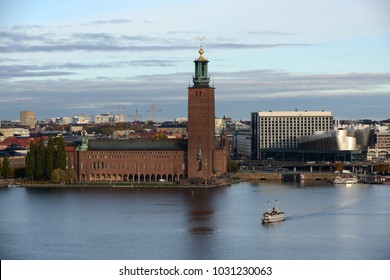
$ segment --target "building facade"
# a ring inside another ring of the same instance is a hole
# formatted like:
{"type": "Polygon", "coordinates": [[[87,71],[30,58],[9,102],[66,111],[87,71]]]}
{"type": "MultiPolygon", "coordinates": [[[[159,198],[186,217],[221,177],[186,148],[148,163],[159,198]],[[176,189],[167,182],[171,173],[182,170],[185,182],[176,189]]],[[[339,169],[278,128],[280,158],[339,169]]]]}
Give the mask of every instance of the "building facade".
{"type": "Polygon", "coordinates": [[[261,155],[263,150],[272,149],[296,149],[298,146],[298,139],[302,136],[312,135],[317,131],[329,131],[334,129],[333,118],[331,112],[319,111],[296,111],[274,112],[271,111],[267,112],[251,112],[252,146],[252,159],[263,159],[261,155]]]}
{"type": "Polygon", "coordinates": [[[375,145],[373,149],[369,149],[368,151],[367,158],[369,160],[383,160],[390,159],[390,130],[386,130],[382,131],[376,131],[375,134],[375,145]]]}
{"type": "Polygon", "coordinates": [[[194,86],[188,88],[188,139],[131,139],[127,137],[123,139],[88,139],[85,132],[82,137],[82,143],[76,147],[67,147],[68,168],[74,169],[79,182],[133,182],[180,181],[184,178],[201,180],[207,184],[208,179],[227,173],[226,140],[226,133],[222,132],[220,138],[220,144],[216,145],[215,134],[215,116],[214,87],[210,87],[207,66],[208,60],[203,57],[204,52],[201,46],[199,51],[200,57],[195,62],[194,86]]]}
{"type": "Polygon", "coordinates": [[[144,182],[173,181],[177,182],[186,177],[187,171],[187,152],[187,142],[183,140],[155,139],[102,139],[88,140],[83,135],[83,143],[76,149],[68,149],[68,167],[78,167],[76,172],[78,181],[83,182],[144,182]]]}
{"type": "Polygon", "coordinates": [[[237,156],[246,158],[250,158],[252,154],[251,143],[251,138],[252,136],[251,129],[238,129],[236,132],[236,152],[237,156]]]}

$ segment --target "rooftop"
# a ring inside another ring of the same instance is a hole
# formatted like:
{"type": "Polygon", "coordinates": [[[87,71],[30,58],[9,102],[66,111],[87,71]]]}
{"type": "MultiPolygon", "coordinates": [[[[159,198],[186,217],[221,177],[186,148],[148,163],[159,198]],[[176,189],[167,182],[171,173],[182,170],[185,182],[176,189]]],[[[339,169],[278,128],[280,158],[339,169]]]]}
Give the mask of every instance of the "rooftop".
{"type": "Polygon", "coordinates": [[[158,151],[187,150],[187,140],[179,139],[92,139],[88,141],[88,150],[97,151],[158,151]]]}

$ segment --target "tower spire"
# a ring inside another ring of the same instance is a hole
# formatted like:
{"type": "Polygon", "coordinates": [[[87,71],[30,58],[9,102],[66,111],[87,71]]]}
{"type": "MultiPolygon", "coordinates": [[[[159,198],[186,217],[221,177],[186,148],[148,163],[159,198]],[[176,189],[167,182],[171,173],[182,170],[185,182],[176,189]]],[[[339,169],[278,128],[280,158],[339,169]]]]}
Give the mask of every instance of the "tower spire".
{"type": "Polygon", "coordinates": [[[203,56],[204,52],[203,47],[203,40],[207,37],[203,36],[201,37],[199,36],[196,38],[200,40],[200,45],[199,54],[200,54],[199,58],[194,61],[195,65],[195,74],[193,77],[194,87],[209,87],[209,83],[210,79],[208,75],[208,60],[203,56]]]}

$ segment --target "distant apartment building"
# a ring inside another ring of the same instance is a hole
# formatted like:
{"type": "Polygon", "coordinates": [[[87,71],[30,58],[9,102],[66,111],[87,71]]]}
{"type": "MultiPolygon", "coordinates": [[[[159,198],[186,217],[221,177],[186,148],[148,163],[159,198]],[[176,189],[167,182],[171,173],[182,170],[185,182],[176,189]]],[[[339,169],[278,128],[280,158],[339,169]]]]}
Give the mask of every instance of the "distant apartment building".
{"type": "Polygon", "coordinates": [[[367,159],[370,160],[376,160],[374,159],[382,160],[389,159],[390,157],[390,129],[386,130],[377,130],[375,134],[376,142],[375,140],[375,145],[374,149],[370,149],[368,150],[367,159]]]}
{"type": "Polygon", "coordinates": [[[188,122],[188,118],[180,117],[176,118],[175,117],[174,121],[179,123],[188,122]]]}
{"type": "Polygon", "coordinates": [[[51,121],[56,124],[59,125],[71,124],[72,122],[72,117],[68,116],[66,116],[62,117],[52,118],[51,121]]]}
{"type": "Polygon", "coordinates": [[[125,116],[123,115],[115,115],[111,113],[105,113],[107,114],[103,114],[95,115],[94,120],[95,123],[98,124],[116,123],[125,122],[125,116]]]}
{"type": "Polygon", "coordinates": [[[78,115],[73,117],[73,123],[76,124],[88,124],[90,123],[92,119],[91,116],[82,114],[78,115]]]}
{"type": "Polygon", "coordinates": [[[381,149],[385,150],[390,151],[390,130],[387,132],[376,133],[376,141],[375,148],[377,149],[381,149]]]}
{"type": "Polygon", "coordinates": [[[113,123],[114,121],[114,115],[110,113],[106,113],[108,114],[103,114],[95,115],[94,122],[97,124],[109,123],[113,123]]]}
{"type": "Polygon", "coordinates": [[[334,129],[333,118],[331,112],[325,111],[271,111],[267,112],[255,112],[251,113],[252,147],[251,147],[253,159],[262,159],[262,151],[269,149],[294,149],[298,148],[298,139],[302,136],[311,135],[318,131],[329,131],[334,129]]]}
{"type": "Polygon", "coordinates": [[[35,112],[29,111],[21,111],[20,114],[21,125],[23,126],[27,126],[31,129],[35,128],[36,121],[36,117],[35,112]]]}
{"type": "Polygon", "coordinates": [[[10,137],[21,137],[26,138],[30,137],[30,134],[29,129],[23,128],[0,128],[0,141],[2,141],[10,137]]]}

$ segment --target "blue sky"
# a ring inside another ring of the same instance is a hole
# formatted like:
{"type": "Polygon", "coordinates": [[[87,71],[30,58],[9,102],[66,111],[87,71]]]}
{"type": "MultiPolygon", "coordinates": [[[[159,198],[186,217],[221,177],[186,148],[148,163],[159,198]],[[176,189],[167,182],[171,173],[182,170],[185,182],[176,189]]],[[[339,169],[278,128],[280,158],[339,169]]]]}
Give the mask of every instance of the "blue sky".
{"type": "Polygon", "coordinates": [[[330,110],[337,119],[390,119],[390,0],[331,0],[325,1],[303,0],[290,1],[274,0],[260,0],[156,1],[150,0],[136,1],[70,0],[66,1],[20,0],[0,0],[0,119],[18,119],[20,110],[36,111],[38,119],[53,117],[114,112],[119,105],[125,107],[122,113],[133,116],[137,108],[146,120],[152,118],[148,109],[151,104],[158,104],[157,121],[187,116],[187,87],[191,80],[194,69],[193,61],[198,55],[199,42],[195,36],[206,36],[204,43],[205,56],[210,60],[209,67],[212,82],[216,88],[216,117],[230,116],[234,119],[250,120],[250,112],[274,110],[330,110]]]}

